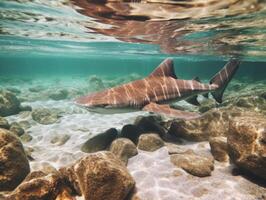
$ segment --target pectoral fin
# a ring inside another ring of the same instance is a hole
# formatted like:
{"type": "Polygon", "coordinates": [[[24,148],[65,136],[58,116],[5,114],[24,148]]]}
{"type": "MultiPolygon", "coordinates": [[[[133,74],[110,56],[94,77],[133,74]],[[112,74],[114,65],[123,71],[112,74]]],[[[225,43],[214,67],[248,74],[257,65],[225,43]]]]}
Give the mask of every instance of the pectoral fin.
{"type": "Polygon", "coordinates": [[[171,108],[169,105],[163,105],[157,104],[152,102],[144,107],[143,110],[145,111],[157,113],[170,117],[172,117],[178,119],[185,119],[187,120],[197,118],[201,116],[200,114],[193,112],[183,111],[171,108]]]}
{"type": "Polygon", "coordinates": [[[189,98],[186,99],[187,102],[193,105],[197,106],[201,105],[200,104],[197,99],[197,95],[196,95],[194,96],[193,96],[189,98]]]}

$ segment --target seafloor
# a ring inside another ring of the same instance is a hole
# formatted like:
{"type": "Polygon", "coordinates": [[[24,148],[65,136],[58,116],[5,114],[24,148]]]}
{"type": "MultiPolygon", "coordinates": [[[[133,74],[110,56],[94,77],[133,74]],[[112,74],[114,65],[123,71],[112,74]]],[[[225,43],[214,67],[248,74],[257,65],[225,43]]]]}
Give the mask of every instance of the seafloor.
{"type": "MultiPolygon", "coordinates": [[[[207,99],[203,97],[199,98],[201,106],[192,106],[184,101],[178,102],[175,106],[182,109],[207,113],[216,112],[212,117],[205,117],[204,122],[199,122],[190,129],[191,133],[181,134],[176,139],[164,140],[164,146],[152,152],[138,149],[138,155],[129,159],[127,167],[136,182],[136,196],[143,200],[152,200],[167,199],[172,200],[185,199],[189,200],[196,199],[234,199],[245,200],[266,199],[266,191],[265,184],[260,179],[236,170],[236,166],[228,161],[222,162],[214,160],[214,169],[209,176],[201,177],[192,175],[182,168],[174,165],[170,160],[170,151],[184,152],[191,151],[201,156],[212,157],[209,142],[210,136],[221,136],[226,138],[226,131],[222,130],[234,116],[224,117],[222,113],[229,113],[233,111],[235,115],[239,116],[246,113],[257,113],[266,121],[266,81],[256,81],[246,78],[231,81],[225,93],[223,104],[217,105],[211,97],[207,99]],[[206,121],[213,126],[205,129],[206,121]]],[[[1,88],[0,97],[6,91],[13,93],[21,103],[23,108],[19,113],[3,117],[11,124],[15,122],[25,131],[19,135],[29,159],[31,171],[58,168],[65,166],[88,154],[81,150],[82,145],[90,138],[111,128],[121,129],[124,125],[133,124],[137,117],[151,115],[142,111],[137,112],[114,114],[99,114],[90,112],[85,109],[74,104],[72,100],[79,96],[139,78],[136,73],[129,76],[109,79],[97,76],[85,77],[76,76],[70,77],[24,77],[0,77],[1,88]]],[[[162,118],[159,123],[169,130],[169,122],[173,119],[162,118]]]]}

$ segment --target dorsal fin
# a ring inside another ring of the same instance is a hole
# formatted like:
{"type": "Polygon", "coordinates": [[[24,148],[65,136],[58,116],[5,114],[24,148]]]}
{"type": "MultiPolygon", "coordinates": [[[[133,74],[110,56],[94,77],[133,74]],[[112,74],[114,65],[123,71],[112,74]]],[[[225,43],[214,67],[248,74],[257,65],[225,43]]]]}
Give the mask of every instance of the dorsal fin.
{"type": "Polygon", "coordinates": [[[149,76],[169,76],[174,78],[177,79],[177,77],[175,73],[174,68],[173,60],[169,58],[165,59],[149,76]]]}

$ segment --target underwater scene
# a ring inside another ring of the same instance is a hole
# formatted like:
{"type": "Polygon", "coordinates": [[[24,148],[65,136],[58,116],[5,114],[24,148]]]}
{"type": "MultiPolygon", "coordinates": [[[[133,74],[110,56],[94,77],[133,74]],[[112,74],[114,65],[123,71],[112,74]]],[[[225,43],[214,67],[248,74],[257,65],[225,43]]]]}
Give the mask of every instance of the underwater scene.
{"type": "Polygon", "coordinates": [[[256,0],[97,0],[0,0],[0,200],[221,200],[266,200],[266,1],[256,0]]]}

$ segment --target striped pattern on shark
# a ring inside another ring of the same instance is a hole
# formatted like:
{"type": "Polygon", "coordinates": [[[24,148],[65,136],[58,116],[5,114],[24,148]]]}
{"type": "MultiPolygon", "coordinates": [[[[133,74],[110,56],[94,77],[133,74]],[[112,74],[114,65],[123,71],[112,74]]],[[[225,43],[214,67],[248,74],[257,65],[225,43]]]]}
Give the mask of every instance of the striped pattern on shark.
{"type": "Polygon", "coordinates": [[[198,94],[207,94],[210,92],[216,100],[220,103],[222,99],[223,92],[237,69],[239,64],[238,60],[230,60],[223,69],[219,72],[211,79],[210,84],[205,84],[195,79],[193,80],[186,80],[178,79],[174,71],[173,60],[168,58],[163,61],[148,77],[115,87],[81,97],[76,100],[77,104],[87,107],[93,110],[93,108],[102,108],[106,109],[115,108],[124,108],[143,109],[147,111],[159,113],[178,118],[187,119],[200,116],[196,113],[173,110],[170,106],[161,105],[175,101],[186,99],[191,103],[197,103],[196,98],[198,94]]]}

